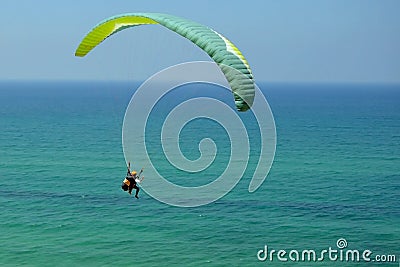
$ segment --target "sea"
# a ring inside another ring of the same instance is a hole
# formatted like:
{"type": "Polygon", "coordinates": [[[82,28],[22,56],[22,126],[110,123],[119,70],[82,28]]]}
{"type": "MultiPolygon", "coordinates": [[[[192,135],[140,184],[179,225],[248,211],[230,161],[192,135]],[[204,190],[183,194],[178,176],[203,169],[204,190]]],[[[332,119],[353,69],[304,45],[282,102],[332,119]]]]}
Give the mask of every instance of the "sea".
{"type": "MultiPolygon", "coordinates": [[[[249,194],[248,187],[255,168],[249,167],[234,188],[220,199],[200,207],[178,207],[159,202],[144,190],[140,191],[138,200],[121,189],[121,183],[127,173],[122,143],[122,128],[126,108],[140,83],[109,81],[1,81],[0,89],[0,266],[258,266],[399,266],[400,254],[400,84],[350,84],[258,83],[269,104],[276,124],[276,151],[273,163],[265,181],[255,192],[249,194]]],[[[210,134],[221,154],[209,168],[208,175],[186,174],[169,163],[157,144],[151,147],[149,156],[158,156],[152,163],[160,172],[178,177],[176,182],[188,186],[199,186],[199,181],[207,184],[223,172],[229,163],[225,156],[229,153],[229,140],[215,121],[197,120],[183,129],[179,140],[182,153],[193,161],[199,156],[199,141],[210,134]]],[[[251,148],[250,162],[257,162],[259,132],[249,126],[248,132],[251,148]]],[[[154,124],[152,140],[159,140],[163,116],[154,116],[154,124]]],[[[232,107],[233,101],[229,92],[213,90],[232,107]]],[[[201,95],[202,90],[185,90],[185,98],[201,95]]],[[[142,167],[141,162],[131,162],[137,171],[142,167]]],[[[145,167],[143,185],[153,177],[146,175],[145,167]]],[[[205,89],[206,95],[212,97],[214,91],[205,89]]],[[[178,92],[172,98],[179,103],[180,99],[178,92]]]]}

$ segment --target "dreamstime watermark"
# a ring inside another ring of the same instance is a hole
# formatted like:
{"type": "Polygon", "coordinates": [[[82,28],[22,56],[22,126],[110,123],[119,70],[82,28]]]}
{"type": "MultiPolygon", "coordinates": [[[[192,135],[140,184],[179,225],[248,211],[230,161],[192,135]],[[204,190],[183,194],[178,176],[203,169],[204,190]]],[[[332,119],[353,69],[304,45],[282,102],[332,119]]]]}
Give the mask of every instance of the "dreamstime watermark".
{"type": "MultiPolygon", "coordinates": [[[[211,166],[218,155],[217,144],[210,138],[203,138],[195,149],[199,151],[200,157],[194,160],[186,158],[180,147],[180,140],[182,129],[193,120],[201,118],[213,121],[222,127],[227,134],[230,144],[230,153],[227,165],[219,177],[207,184],[193,187],[188,187],[175,184],[164,177],[157,168],[159,164],[152,159],[153,154],[148,152],[148,144],[153,141],[147,131],[151,115],[163,99],[177,88],[190,84],[198,83],[220,87],[218,90],[231,90],[229,84],[218,65],[213,62],[190,62],[173,66],[156,73],[142,84],[133,95],[125,113],[122,134],[122,140],[125,159],[145,166],[146,176],[152,179],[146,179],[142,186],[143,190],[155,199],[173,206],[192,207],[208,204],[220,198],[232,190],[242,177],[247,168],[250,156],[250,141],[248,129],[236,110],[223,101],[210,97],[196,97],[182,101],[174,106],[169,112],[163,122],[160,135],[161,151],[156,152],[163,155],[168,164],[178,170],[192,174],[202,172],[211,166]]],[[[260,187],[269,172],[274,158],[276,143],[276,130],[273,116],[267,101],[255,83],[255,98],[250,111],[254,116],[260,137],[258,161],[248,188],[248,192],[253,192],[260,187]]],[[[238,77],[243,74],[234,69],[227,66],[222,67],[230,69],[231,75],[238,77]]],[[[234,99],[232,94],[232,104],[234,99]]]]}
{"type": "Polygon", "coordinates": [[[354,249],[348,249],[348,244],[345,238],[339,238],[336,243],[336,247],[329,247],[321,250],[307,249],[299,250],[271,249],[270,250],[266,244],[263,249],[259,250],[257,254],[257,259],[260,261],[267,261],[271,262],[275,261],[284,262],[317,262],[328,261],[351,262],[360,262],[395,263],[397,260],[395,254],[375,254],[369,249],[362,250],[354,249]]]}

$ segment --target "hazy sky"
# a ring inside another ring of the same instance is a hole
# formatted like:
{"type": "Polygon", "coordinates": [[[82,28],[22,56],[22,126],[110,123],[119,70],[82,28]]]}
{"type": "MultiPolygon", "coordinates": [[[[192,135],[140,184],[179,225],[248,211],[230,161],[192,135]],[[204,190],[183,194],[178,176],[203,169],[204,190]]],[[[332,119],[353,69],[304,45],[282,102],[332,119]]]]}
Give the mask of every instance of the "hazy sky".
{"type": "Polygon", "coordinates": [[[209,26],[229,38],[243,53],[248,60],[257,81],[288,82],[400,82],[400,0],[314,0],[234,1],[216,0],[186,1],[92,0],[77,1],[31,0],[2,0],[0,7],[0,80],[9,79],[120,80],[144,80],[159,70],[177,63],[196,60],[210,60],[208,56],[191,42],[160,26],[149,25],[123,31],[108,39],[84,58],[74,57],[74,51],[85,34],[100,21],[110,16],[130,12],[162,12],[184,17],[209,26]]]}

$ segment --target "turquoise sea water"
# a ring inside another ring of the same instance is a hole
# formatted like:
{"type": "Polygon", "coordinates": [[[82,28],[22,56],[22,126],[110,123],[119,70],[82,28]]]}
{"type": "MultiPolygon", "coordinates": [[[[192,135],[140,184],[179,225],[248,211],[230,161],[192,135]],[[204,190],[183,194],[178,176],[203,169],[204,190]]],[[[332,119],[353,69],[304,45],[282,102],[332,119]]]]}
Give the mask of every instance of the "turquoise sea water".
{"type": "MultiPolygon", "coordinates": [[[[129,83],[99,82],[1,82],[0,87],[0,266],[292,266],[294,262],[281,262],[276,258],[262,262],[257,259],[257,252],[267,245],[270,250],[311,250],[337,249],[336,242],[340,237],[346,239],[348,249],[371,250],[373,255],[396,255],[396,263],[329,261],[327,256],[323,262],[298,262],[297,266],[399,266],[400,249],[400,87],[393,85],[332,85],[260,84],[274,113],[277,131],[277,149],[274,164],[264,184],[253,194],[247,192],[252,173],[249,169],[233,191],[214,203],[196,208],[179,208],[160,203],[142,191],[138,201],[119,188],[125,173],[125,164],[121,141],[121,130],[125,109],[137,85],[129,83]]],[[[198,156],[197,141],[205,137],[206,132],[194,130],[205,127],[215,139],[224,135],[218,127],[200,119],[182,132],[182,151],[189,159],[198,156]]],[[[210,170],[216,177],[225,167],[226,160],[223,155],[210,170]]],[[[197,180],[175,172],[178,181],[186,185],[199,185],[197,180]]],[[[160,172],[173,172],[172,168],[165,162],[159,162],[160,172]]],[[[257,132],[249,130],[250,137],[257,144],[257,132]]],[[[223,143],[219,152],[226,153],[223,143]]],[[[152,152],[156,155],[157,143],[152,152]]]]}

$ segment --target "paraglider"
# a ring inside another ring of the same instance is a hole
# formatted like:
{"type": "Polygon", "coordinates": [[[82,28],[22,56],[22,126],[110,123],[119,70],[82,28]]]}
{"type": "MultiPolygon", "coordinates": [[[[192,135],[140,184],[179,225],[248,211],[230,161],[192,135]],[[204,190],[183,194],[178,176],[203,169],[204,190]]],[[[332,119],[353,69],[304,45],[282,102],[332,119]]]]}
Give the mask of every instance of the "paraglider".
{"type": "Polygon", "coordinates": [[[124,191],[128,191],[128,192],[130,195],[133,189],[136,189],[135,198],[139,199],[138,194],[140,190],[140,189],[138,186],[138,184],[142,182],[144,178],[145,177],[140,178],[140,176],[143,172],[143,167],[141,170],[138,175],[136,171],[131,171],[130,168],[130,163],[129,161],[127,168],[127,173],[126,177],[123,182],[121,186],[121,187],[124,191]]]}
{"type": "MultiPolygon", "coordinates": [[[[187,19],[171,15],[159,13],[128,13],[107,18],[96,25],[83,39],[76,50],[75,55],[79,57],[84,57],[97,46],[109,37],[123,30],[137,26],[156,24],[160,25],[176,33],[189,40],[209,55],[212,60],[216,63],[226,79],[232,92],[236,109],[241,112],[249,110],[252,106],[254,101],[254,108],[259,107],[257,100],[255,102],[256,86],[253,79],[253,74],[247,61],[240,50],[229,40],[221,34],[207,26],[191,21],[187,19]]],[[[138,198],[139,189],[138,185],[141,181],[135,173],[131,172],[128,165],[128,173],[122,185],[122,189],[131,193],[132,189],[136,189],[136,197],[138,198]]]]}
{"type": "Polygon", "coordinates": [[[115,16],[105,19],[94,27],[85,37],[80,44],[75,53],[76,56],[83,57],[104,40],[114,34],[125,29],[136,26],[150,24],[159,24],[188,39],[199,47],[209,55],[218,65],[222,71],[230,85],[234,98],[236,107],[238,111],[246,111],[252,106],[255,92],[255,87],[252,72],[247,61],[238,48],[230,41],[221,34],[206,26],[186,19],[166,14],[156,13],[129,13],[115,16]]]}

